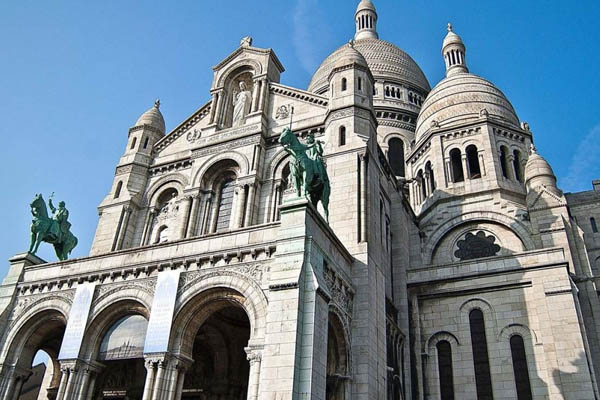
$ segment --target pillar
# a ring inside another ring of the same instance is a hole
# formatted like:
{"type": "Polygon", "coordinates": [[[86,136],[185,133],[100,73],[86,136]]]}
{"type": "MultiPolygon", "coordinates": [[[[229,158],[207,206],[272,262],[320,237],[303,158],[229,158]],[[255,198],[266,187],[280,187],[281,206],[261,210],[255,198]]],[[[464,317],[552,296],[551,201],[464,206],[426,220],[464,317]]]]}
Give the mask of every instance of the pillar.
{"type": "Polygon", "coordinates": [[[215,116],[215,112],[217,105],[217,101],[218,95],[217,93],[213,93],[212,95],[212,99],[210,112],[209,117],[209,124],[215,123],[214,122],[215,116]]]}
{"type": "Polygon", "coordinates": [[[480,171],[483,178],[483,176],[486,176],[486,170],[485,165],[483,152],[481,151],[480,150],[478,154],[479,160],[480,171]]]}
{"type": "Polygon", "coordinates": [[[130,217],[131,213],[131,207],[127,206],[125,206],[123,210],[124,214],[121,226],[120,227],[119,234],[116,247],[115,250],[120,250],[123,248],[124,240],[126,235],[130,217]]]}
{"type": "Polygon", "coordinates": [[[508,179],[510,179],[514,181],[517,181],[516,176],[516,172],[514,169],[514,155],[512,154],[508,154],[506,158],[508,179]]]}
{"type": "Polygon", "coordinates": [[[219,200],[220,200],[219,196],[215,196],[214,199],[214,203],[213,201],[210,205],[210,221],[208,226],[206,230],[207,232],[208,233],[212,233],[216,231],[216,226],[218,214],[219,200]]]}
{"type": "Polygon", "coordinates": [[[147,215],[146,220],[144,224],[144,229],[141,242],[141,246],[147,245],[149,234],[150,236],[150,230],[152,226],[152,224],[157,213],[157,209],[153,207],[151,207],[148,212],[147,215]]]}
{"type": "Polygon", "coordinates": [[[243,225],[243,220],[244,210],[246,207],[246,196],[245,185],[239,185],[238,188],[238,197],[236,202],[235,211],[235,217],[234,228],[241,228],[243,225]]]}
{"type": "Polygon", "coordinates": [[[179,226],[179,234],[178,239],[182,239],[186,237],[187,228],[189,221],[190,214],[191,210],[192,198],[191,196],[185,196],[182,202],[182,212],[180,217],[179,226]]]}
{"type": "Polygon", "coordinates": [[[360,215],[360,241],[366,241],[367,239],[366,235],[367,227],[367,189],[368,181],[367,183],[368,169],[368,156],[365,152],[364,154],[359,155],[360,159],[360,164],[361,168],[360,173],[360,215]]]}
{"type": "Polygon", "coordinates": [[[465,181],[470,178],[470,175],[467,163],[467,158],[465,153],[461,153],[461,160],[462,164],[463,176],[465,181]]]}
{"type": "Polygon", "coordinates": [[[265,77],[261,81],[261,89],[259,105],[259,110],[264,110],[268,93],[268,83],[265,77]]]}
{"type": "Polygon", "coordinates": [[[259,350],[255,350],[250,348],[246,348],[247,358],[250,364],[249,380],[248,393],[247,400],[258,400],[259,387],[260,377],[260,370],[261,364],[262,354],[259,350]]]}
{"type": "Polygon", "coordinates": [[[87,394],[85,398],[87,400],[93,400],[94,391],[95,389],[96,379],[97,377],[95,373],[91,376],[87,391],[87,394]]]}
{"type": "Polygon", "coordinates": [[[153,360],[146,360],[145,363],[146,370],[147,370],[145,382],[143,394],[143,400],[152,400],[153,389],[155,377],[155,366],[153,360]]]}
{"type": "Polygon", "coordinates": [[[14,392],[11,397],[9,397],[11,393],[7,393],[7,398],[10,398],[13,400],[18,400],[19,397],[25,380],[25,376],[21,376],[16,379],[16,383],[14,387],[14,392]]]}
{"type": "Polygon", "coordinates": [[[249,189],[247,203],[245,218],[244,225],[246,227],[251,226],[253,222],[253,215],[255,203],[255,184],[253,183],[249,185],[249,189]]]}
{"type": "Polygon", "coordinates": [[[82,378],[81,383],[79,386],[79,394],[77,398],[79,400],[85,400],[87,396],[87,392],[89,379],[90,375],[90,370],[86,368],[86,369],[83,370],[83,374],[82,378]]]}
{"type": "Polygon", "coordinates": [[[177,384],[177,388],[175,398],[175,400],[181,400],[182,396],[183,389],[185,376],[185,370],[180,370],[177,384]]]}
{"type": "Polygon", "coordinates": [[[166,360],[159,360],[157,364],[157,370],[156,377],[154,381],[152,397],[152,400],[161,400],[163,391],[164,379],[164,375],[166,367],[166,360]]]}
{"type": "Polygon", "coordinates": [[[61,378],[58,391],[57,394],[56,400],[62,400],[64,397],[65,392],[67,384],[69,373],[68,369],[66,368],[61,368],[61,378]]]}
{"type": "Polygon", "coordinates": [[[450,160],[449,159],[445,159],[444,161],[445,169],[445,179],[446,187],[448,187],[450,182],[453,182],[452,172],[450,160]]]}
{"type": "Polygon", "coordinates": [[[6,389],[4,393],[6,395],[3,397],[9,398],[11,395],[15,386],[16,380],[16,376],[14,372],[13,370],[13,372],[9,372],[9,376],[7,378],[8,382],[6,386],[6,389]]]}
{"type": "Polygon", "coordinates": [[[201,202],[201,194],[193,195],[191,209],[191,214],[188,221],[187,230],[185,237],[192,237],[196,236],[196,229],[198,216],[198,212],[199,206],[201,202]]]}
{"type": "Polygon", "coordinates": [[[261,81],[255,79],[254,83],[252,97],[252,103],[251,112],[256,112],[258,109],[258,105],[259,95],[261,88],[261,81]]]}
{"type": "Polygon", "coordinates": [[[72,400],[73,395],[75,390],[75,381],[77,377],[77,370],[71,367],[64,395],[64,400],[72,400]]]}
{"type": "Polygon", "coordinates": [[[212,203],[212,196],[213,196],[212,192],[208,192],[210,193],[205,193],[202,199],[200,209],[201,209],[200,224],[199,228],[197,229],[198,235],[202,235],[208,232],[208,220],[212,203]]]}

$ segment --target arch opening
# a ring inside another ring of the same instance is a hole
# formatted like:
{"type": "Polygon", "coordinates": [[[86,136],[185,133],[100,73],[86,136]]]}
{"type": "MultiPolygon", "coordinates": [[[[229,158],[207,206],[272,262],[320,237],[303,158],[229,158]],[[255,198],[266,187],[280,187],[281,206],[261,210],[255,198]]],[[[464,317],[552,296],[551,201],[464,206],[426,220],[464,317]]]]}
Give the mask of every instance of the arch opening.
{"type": "Polygon", "coordinates": [[[326,400],[342,400],[346,399],[347,385],[349,381],[348,366],[348,354],[346,340],[343,333],[343,326],[336,314],[330,312],[329,315],[328,329],[326,379],[326,400]]]}
{"type": "Polygon", "coordinates": [[[450,151],[451,174],[452,182],[455,183],[464,182],[464,174],[462,164],[462,157],[460,149],[454,149],[450,151]]]}
{"type": "Polygon", "coordinates": [[[388,161],[393,172],[397,176],[405,177],[404,141],[398,138],[391,138],[388,143],[388,161]]]}

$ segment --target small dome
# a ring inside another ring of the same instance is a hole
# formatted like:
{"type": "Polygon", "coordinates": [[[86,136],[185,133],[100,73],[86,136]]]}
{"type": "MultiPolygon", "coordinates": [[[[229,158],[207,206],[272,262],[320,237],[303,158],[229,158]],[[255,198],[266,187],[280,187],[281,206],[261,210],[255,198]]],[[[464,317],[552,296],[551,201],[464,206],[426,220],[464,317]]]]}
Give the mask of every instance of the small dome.
{"type": "Polygon", "coordinates": [[[140,116],[135,125],[135,126],[139,126],[148,125],[153,127],[159,130],[161,134],[164,134],[166,129],[165,126],[165,122],[162,114],[159,109],[160,105],[160,101],[156,99],[154,106],[140,116]]]}
{"type": "Polygon", "coordinates": [[[357,64],[366,68],[368,68],[368,64],[363,55],[354,48],[352,42],[343,47],[337,57],[334,64],[333,69],[343,67],[352,64],[357,64]]]}
{"type": "Polygon", "coordinates": [[[487,80],[476,75],[468,73],[459,73],[445,78],[433,88],[423,104],[417,120],[416,131],[416,139],[417,143],[429,131],[432,126],[441,127],[452,125],[478,119],[483,113],[492,119],[498,119],[519,129],[519,120],[513,107],[506,97],[497,87],[487,80]]]}
{"type": "Polygon", "coordinates": [[[539,186],[543,186],[557,193],[558,192],[557,185],[557,180],[549,163],[541,156],[537,152],[534,146],[532,144],[531,153],[530,154],[524,170],[525,183],[528,191],[539,186]]]}
{"type": "MultiPolygon", "coordinates": [[[[420,68],[416,63],[409,55],[393,44],[383,40],[370,38],[357,40],[353,41],[353,49],[359,52],[365,59],[375,79],[399,81],[406,83],[422,90],[426,93],[430,90],[430,86],[424,74],[420,68]]],[[[346,51],[347,44],[336,50],[325,59],[314,74],[308,87],[308,91],[321,94],[327,91],[329,75],[336,65],[338,60],[346,51]]]]}
{"type": "Polygon", "coordinates": [[[357,7],[356,13],[358,13],[361,11],[366,10],[370,10],[374,12],[376,12],[376,9],[374,5],[371,0],[361,0],[358,6],[357,7]]]}
{"type": "Polygon", "coordinates": [[[449,23],[447,28],[448,32],[443,42],[442,49],[443,49],[452,44],[456,44],[464,46],[464,44],[460,36],[456,34],[453,30],[452,24],[449,23]]]}

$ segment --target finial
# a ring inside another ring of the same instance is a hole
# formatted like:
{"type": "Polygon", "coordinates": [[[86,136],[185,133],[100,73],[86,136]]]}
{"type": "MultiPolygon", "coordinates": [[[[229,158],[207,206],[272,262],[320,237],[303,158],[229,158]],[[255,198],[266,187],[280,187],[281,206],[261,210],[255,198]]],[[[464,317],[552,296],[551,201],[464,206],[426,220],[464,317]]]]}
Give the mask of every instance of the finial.
{"type": "Polygon", "coordinates": [[[453,27],[451,23],[449,22],[447,25],[447,30],[448,32],[452,32],[453,31],[453,27]]]}
{"type": "Polygon", "coordinates": [[[253,39],[251,36],[246,36],[241,39],[240,44],[243,47],[249,47],[252,45],[253,39]]]}
{"type": "Polygon", "coordinates": [[[154,107],[158,109],[160,108],[160,99],[156,99],[154,103],[154,107]]]}
{"type": "Polygon", "coordinates": [[[530,146],[530,154],[537,154],[537,150],[534,144],[532,143],[530,146]]]}

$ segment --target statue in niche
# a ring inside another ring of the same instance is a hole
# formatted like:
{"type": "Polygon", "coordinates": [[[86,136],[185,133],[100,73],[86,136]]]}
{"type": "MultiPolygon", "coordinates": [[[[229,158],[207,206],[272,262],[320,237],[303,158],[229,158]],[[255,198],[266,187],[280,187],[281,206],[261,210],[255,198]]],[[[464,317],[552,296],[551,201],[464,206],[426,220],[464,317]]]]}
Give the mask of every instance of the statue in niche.
{"type": "Polygon", "coordinates": [[[239,84],[240,91],[234,91],[233,96],[234,101],[234,105],[232,123],[232,127],[239,127],[245,123],[245,118],[248,114],[250,110],[251,100],[252,96],[250,90],[248,90],[245,82],[241,81],[239,84]]]}

